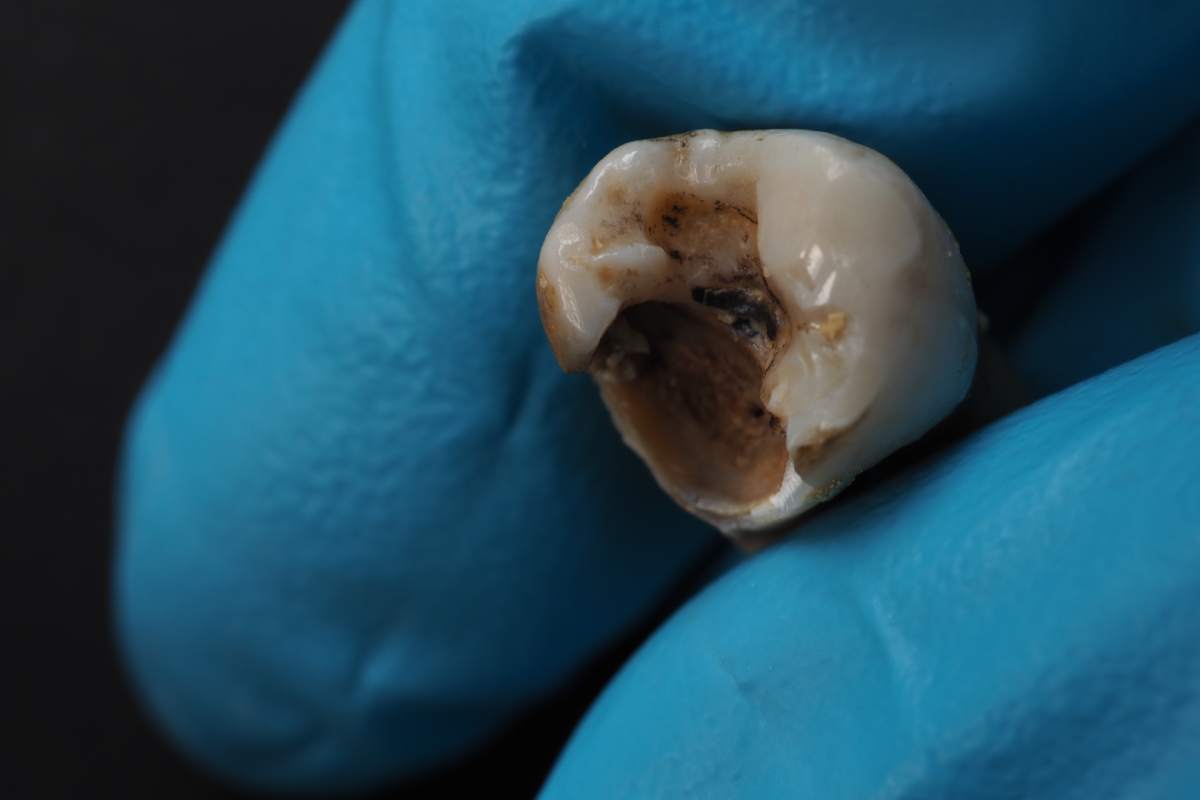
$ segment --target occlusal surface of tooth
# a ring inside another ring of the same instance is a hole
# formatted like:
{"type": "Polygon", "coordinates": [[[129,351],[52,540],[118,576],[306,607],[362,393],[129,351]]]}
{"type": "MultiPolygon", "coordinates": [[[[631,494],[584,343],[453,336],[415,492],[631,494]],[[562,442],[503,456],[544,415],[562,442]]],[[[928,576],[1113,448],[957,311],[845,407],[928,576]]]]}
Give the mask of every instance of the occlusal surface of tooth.
{"type": "Polygon", "coordinates": [[[977,353],[976,312],[968,274],[953,236],[919,190],[898,167],[877,152],[832,135],[809,131],[697,132],[623,145],[601,160],[563,205],[542,245],[536,289],[544,328],[563,369],[592,373],[623,439],[645,460],[660,485],[685,508],[735,537],[751,537],[778,528],[847,485],[857,474],[923,434],[958,404],[971,384],[977,353]]]}

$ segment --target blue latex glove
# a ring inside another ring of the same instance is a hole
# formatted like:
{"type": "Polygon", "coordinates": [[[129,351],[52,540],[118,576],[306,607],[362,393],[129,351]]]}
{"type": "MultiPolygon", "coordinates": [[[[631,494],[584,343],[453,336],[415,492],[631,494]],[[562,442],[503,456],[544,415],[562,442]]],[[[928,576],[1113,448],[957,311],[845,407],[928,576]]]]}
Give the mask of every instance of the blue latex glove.
{"type": "MultiPolygon", "coordinates": [[[[641,620],[718,545],[718,536],[671,505],[615,434],[588,380],[560,374],[540,331],[532,286],[537,249],[560,202],[601,155],[623,141],[701,127],[830,129],[881,150],[906,169],[948,220],[983,284],[1028,288],[995,295],[1001,305],[1039,295],[1015,341],[1018,364],[1048,392],[1200,329],[1200,131],[1185,126],[1200,113],[1200,18],[1193,3],[957,3],[830,0],[797,4],[564,2],[359,4],[350,14],[267,157],[172,347],[135,409],[126,446],[116,578],[118,632],[146,704],[178,744],[213,770],[243,784],[312,790],[363,787],[451,762],[571,679],[583,663],[641,620]],[[1140,167],[1078,213],[1043,255],[1009,257],[1139,161],[1140,167]]],[[[1029,797],[1168,796],[1200,780],[1200,338],[1191,337],[1052,396],[965,441],[920,469],[837,503],[790,542],[739,564],[675,615],[616,678],[574,737],[545,789],[551,797],[1029,797]]]]}

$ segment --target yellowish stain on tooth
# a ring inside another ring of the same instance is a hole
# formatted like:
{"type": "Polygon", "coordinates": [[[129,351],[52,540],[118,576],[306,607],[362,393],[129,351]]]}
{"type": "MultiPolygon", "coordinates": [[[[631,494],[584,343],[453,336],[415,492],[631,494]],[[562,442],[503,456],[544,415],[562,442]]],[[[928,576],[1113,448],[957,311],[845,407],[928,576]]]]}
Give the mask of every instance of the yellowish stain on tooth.
{"type": "Polygon", "coordinates": [[[847,314],[842,311],[831,311],[819,322],[815,324],[815,327],[827,343],[831,344],[836,342],[843,334],[845,330],[847,322],[847,314]]]}

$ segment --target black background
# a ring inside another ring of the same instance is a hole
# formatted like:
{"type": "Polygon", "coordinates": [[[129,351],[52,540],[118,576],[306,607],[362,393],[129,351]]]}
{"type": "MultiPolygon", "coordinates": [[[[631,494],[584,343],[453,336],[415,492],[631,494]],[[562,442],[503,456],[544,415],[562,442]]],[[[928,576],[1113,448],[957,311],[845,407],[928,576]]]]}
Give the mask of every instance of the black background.
{"type": "Polygon", "coordinates": [[[160,741],[136,708],[111,642],[109,587],[114,469],[124,417],[153,363],[165,347],[209,255],[265,145],[343,8],[343,4],[80,2],[0,3],[1,184],[0,343],[3,439],[3,552],[4,739],[0,784],[5,797],[221,797],[222,790],[193,771],[160,741]]]}
{"type": "MultiPolygon", "coordinates": [[[[109,593],[115,465],[124,419],[141,383],[166,345],[259,157],[344,9],[346,3],[118,2],[10,2],[0,4],[0,317],[0,459],[2,653],[0,675],[6,698],[0,716],[0,795],[7,797],[226,797],[235,795],[194,770],[161,739],[137,708],[120,666],[111,636],[109,593]]],[[[486,786],[488,795],[534,793],[567,733],[604,679],[638,634],[598,661],[578,688],[536,710],[505,737],[458,768],[391,791],[387,795],[440,797],[486,786]]]]}

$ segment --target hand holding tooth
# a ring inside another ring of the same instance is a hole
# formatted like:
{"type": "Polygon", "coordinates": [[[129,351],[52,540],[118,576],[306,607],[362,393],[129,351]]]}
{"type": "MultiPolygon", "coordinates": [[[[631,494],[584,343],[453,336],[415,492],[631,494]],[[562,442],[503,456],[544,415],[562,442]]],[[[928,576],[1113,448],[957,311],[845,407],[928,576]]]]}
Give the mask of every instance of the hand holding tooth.
{"type": "Polygon", "coordinates": [[[522,3],[463,9],[452,3],[356,3],[271,148],[174,342],[130,418],[120,488],[113,624],[145,708],[181,750],[222,777],[277,792],[365,791],[439,770],[529,797],[573,716],[592,703],[541,789],[543,798],[1194,796],[1200,773],[1199,615],[1200,336],[1199,282],[1200,127],[1183,128],[1199,113],[1200,19],[1187,4],[973,3],[968,14],[946,14],[942,4],[827,1],[798,3],[522,3]],[[626,145],[587,170],[617,143],[712,120],[742,127],[828,125],[896,157],[953,224],[1004,349],[1037,402],[907,470],[892,455],[888,479],[803,519],[803,533],[708,580],[716,533],[674,507],[618,440],[584,377],[559,374],[534,315],[535,296],[562,367],[595,375],[618,426],[678,501],[751,546],[935,423],[961,398],[1004,406],[1004,382],[990,382],[965,269],[949,232],[914,185],[887,158],[830,135],[792,131],[694,134],[626,145]],[[535,295],[532,266],[558,202],[587,174],[545,240],[535,295]],[[641,643],[620,666],[601,654],[641,643]],[[662,624],[664,602],[694,594],[662,624]]]}
{"type": "Polygon", "coordinates": [[[874,151],[832,135],[808,131],[699,132],[626,144],[603,158],[564,204],[546,238],[539,258],[537,292],[545,331],[564,370],[591,372],[623,438],[646,461],[660,484],[685,508],[735,537],[748,538],[779,527],[846,486],[858,473],[925,433],[964,398],[977,363],[976,314],[969,279],[955,240],[920,191],[893,163],[874,151]]]}

